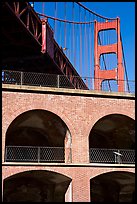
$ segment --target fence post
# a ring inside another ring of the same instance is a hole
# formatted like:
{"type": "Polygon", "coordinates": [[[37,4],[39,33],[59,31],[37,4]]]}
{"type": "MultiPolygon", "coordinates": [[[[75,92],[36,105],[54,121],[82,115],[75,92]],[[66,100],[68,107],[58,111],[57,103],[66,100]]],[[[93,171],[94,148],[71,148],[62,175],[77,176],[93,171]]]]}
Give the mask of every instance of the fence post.
{"type": "Polygon", "coordinates": [[[57,75],[57,86],[59,89],[59,75],[57,75]]]}
{"type": "Polygon", "coordinates": [[[40,161],[40,147],[38,147],[38,164],[40,161]]]}
{"type": "Polygon", "coordinates": [[[116,163],[120,164],[121,162],[121,158],[122,154],[120,154],[120,150],[116,151],[118,152],[113,152],[115,155],[115,163],[116,163]]]}
{"type": "Polygon", "coordinates": [[[4,160],[6,163],[7,157],[7,145],[5,148],[5,153],[4,160]]]}
{"type": "Polygon", "coordinates": [[[23,72],[21,72],[21,86],[23,83],[23,72]]]}

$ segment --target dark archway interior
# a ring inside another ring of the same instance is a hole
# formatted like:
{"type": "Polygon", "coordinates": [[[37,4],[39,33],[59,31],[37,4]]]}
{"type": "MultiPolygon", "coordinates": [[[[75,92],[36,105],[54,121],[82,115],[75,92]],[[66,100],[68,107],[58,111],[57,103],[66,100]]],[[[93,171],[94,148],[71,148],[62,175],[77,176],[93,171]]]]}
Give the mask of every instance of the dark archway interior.
{"type": "Polygon", "coordinates": [[[32,170],[34,171],[29,171],[21,173],[19,173],[5,179],[4,182],[4,190],[3,201],[6,202],[65,202],[65,194],[71,181],[71,179],[70,178],[58,173],[48,171],[40,170],[36,171],[32,170]]]}
{"type": "Polygon", "coordinates": [[[112,115],[108,115],[102,118],[98,121],[96,123],[92,129],[89,136],[89,148],[103,148],[114,149],[112,148],[121,149],[135,149],[135,121],[132,119],[124,115],[116,114],[110,114],[112,115]]]}
{"type": "Polygon", "coordinates": [[[126,172],[112,172],[108,173],[102,174],[90,180],[91,203],[92,202],[134,202],[135,200],[135,175],[134,173],[126,172]]]}
{"type": "Polygon", "coordinates": [[[20,115],[12,122],[7,131],[6,136],[6,146],[10,146],[8,145],[15,146],[45,146],[60,147],[64,147],[64,140],[66,136],[67,131],[69,131],[66,125],[62,120],[60,117],[53,113],[45,110],[31,110],[20,115]]]}

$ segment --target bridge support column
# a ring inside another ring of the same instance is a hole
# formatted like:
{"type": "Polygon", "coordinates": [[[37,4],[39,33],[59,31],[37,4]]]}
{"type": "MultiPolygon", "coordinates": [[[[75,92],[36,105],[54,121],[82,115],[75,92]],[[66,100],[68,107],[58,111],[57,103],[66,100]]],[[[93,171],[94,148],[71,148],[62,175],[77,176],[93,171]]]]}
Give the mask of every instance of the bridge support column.
{"type": "Polygon", "coordinates": [[[47,19],[45,20],[44,18],[42,21],[42,47],[41,52],[44,53],[46,52],[46,37],[47,39],[46,32],[46,27],[47,19]]]}
{"type": "Polygon", "coordinates": [[[102,81],[107,80],[116,80],[118,85],[118,90],[119,92],[123,92],[124,90],[124,70],[122,62],[122,48],[120,36],[120,20],[118,17],[116,20],[109,22],[100,23],[96,21],[95,20],[94,29],[94,89],[97,90],[101,90],[101,87],[102,81]],[[111,30],[114,29],[117,31],[117,43],[113,44],[105,45],[99,45],[98,42],[98,35],[99,31],[107,30],[111,30]],[[100,67],[100,56],[104,54],[109,54],[111,53],[116,53],[117,57],[117,67],[111,70],[101,70],[100,67]]]}

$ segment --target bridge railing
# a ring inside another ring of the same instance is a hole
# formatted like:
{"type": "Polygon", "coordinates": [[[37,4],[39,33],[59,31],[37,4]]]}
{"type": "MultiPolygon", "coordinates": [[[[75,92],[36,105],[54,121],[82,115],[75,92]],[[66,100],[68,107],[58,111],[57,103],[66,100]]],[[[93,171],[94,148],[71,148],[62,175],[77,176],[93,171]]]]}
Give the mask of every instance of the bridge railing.
{"type": "MultiPolygon", "coordinates": [[[[5,84],[25,85],[30,86],[52,87],[61,88],[80,89],[91,90],[95,90],[94,87],[94,78],[90,77],[83,77],[77,76],[63,75],[49,74],[41,73],[27,72],[15,71],[7,70],[3,70],[2,73],[2,83],[5,84]]],[[[111,90],[107,88],[107,82],[102,85],[102,91],[113,92],[117,92],[117,84],[115,83],[111,84],[111,90]]],[[[126,80],[125,83],[125,90],[124,92],[132,93],[135,93],[135,81],[129,81],[130,89],[130,92],[129,91],[129,89],[126,88],[126,80]]]]}
{"type": "Polygon", "coordinates": [[[90,148],[89,153],[90,162],[97,163],[110,163],[127,164],[134,164],[135,162],[135,150],[125,149],[110,149],[94,148],[90,148]]]}
{"type": "Polygon", "coordinates": [[[28,146],[6,146],[5,157],[5,162],[40,162],[65,162],[65,154],[64,147],[46,147],[28,146]]]}

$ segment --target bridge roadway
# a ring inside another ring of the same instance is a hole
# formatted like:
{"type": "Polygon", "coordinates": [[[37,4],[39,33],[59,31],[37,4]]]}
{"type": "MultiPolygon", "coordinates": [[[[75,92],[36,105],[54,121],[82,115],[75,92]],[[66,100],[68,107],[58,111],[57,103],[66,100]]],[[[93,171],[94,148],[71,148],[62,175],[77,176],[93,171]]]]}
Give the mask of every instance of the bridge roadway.
{"type": "Polygon", "coordinates": [[[69,79],[71,86],[78,87],[79,83],[82,84],[81,88],[88,89],[86,85],[81,78],[69,60],[64,53],[62,48],[60,48],[54,38],[54,34],[52,29],[48,23],[46,18],[41,20],[35,11],[28,2],[3,2],[2,7],[1,23],[2,27],[1,44],[2,42],[1,49],[3,50],[2,55],[2,69],[19,71],[44,73],[65,75],[69,79]],[[75,76],[79,76],[78,78],[74,77],[75,76]]]}

